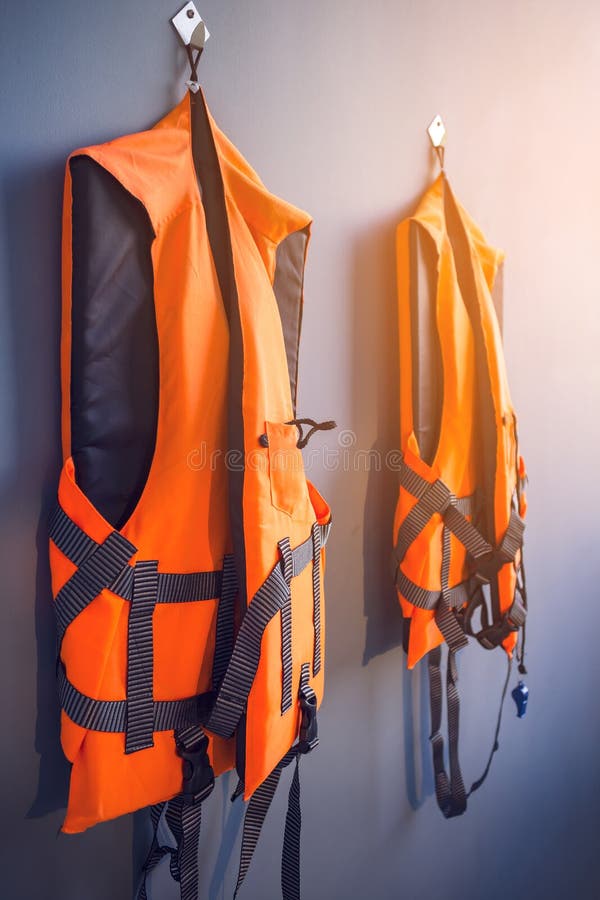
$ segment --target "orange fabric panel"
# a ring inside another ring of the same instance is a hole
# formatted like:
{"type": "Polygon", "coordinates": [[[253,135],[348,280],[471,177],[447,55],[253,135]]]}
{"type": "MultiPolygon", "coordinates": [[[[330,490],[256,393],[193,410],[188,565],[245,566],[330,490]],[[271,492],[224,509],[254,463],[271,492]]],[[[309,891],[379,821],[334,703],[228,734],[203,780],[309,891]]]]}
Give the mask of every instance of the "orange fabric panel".
{"type": "MultiPolygon", "coordinates": [[[[245,787],[244,796],[247,800],[275,767],[296,739],[300,722],[299,705],[294,702],[288,712],[281,714],[282,659],[281,646],[281,620],[278,614],[268,625],[262,638],[260,662],[248,702],[247,717],[245,787]]],[[[299,689],[302,663],[309,663],[310,671],[309,682],[317,697],[319,706],[323,696],[325,651],[324,565],[321,566],[320,610],[321,614],[321,669],[315,677],[312,673],[314,649],[312,564],[309,564],[300,575],[293,579],[291,585],[292,633],[292,697],[296,697],[299,689]]],[[[330,519],[330,509],[311,484],[312,511],[318,524],[326,524],[330,519]]],[[[325,553],[322,549],[320,561],[324,562],[325,553]]],[[[292,541],[292,547],[301,541],[292,541]]]]}
{"type": "MultiPolygon", "coordinates": [[[[68,809],[62,831],[69,833],[80,832],[95,824],[173,797],[181,791],[181,760],[176,753],[172,732],[157,732],[154,736],[154,746],[129,755],[124,754],[124,735],[86,731],[81,738],[71,775],[68,809]]],[[[233,760],[233,747],[218,739],[213,739],[209,748],[215,775],[231,767],[233,760]]],[[[69,721],[64,712],[61,719],[63,748],[68,757],[71,734],[84,731],[69,721]]]]}

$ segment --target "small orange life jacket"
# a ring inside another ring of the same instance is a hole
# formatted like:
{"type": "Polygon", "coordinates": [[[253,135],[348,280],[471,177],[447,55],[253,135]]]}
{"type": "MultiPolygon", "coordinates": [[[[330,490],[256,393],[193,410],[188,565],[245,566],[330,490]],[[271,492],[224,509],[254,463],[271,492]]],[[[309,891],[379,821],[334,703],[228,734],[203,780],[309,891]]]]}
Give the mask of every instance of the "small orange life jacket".
{"type": "Polygon", "coordinates": [[[402,222],[397,228],[397,271],[399,310],[401,470],[399,495],[394,524],[394,564],[395,580],[406,627],[406,645],[409,669],[428,653],[432,698],[432,739],[437,798],[446,817],[463,813],[467,798],[458,764],[458,700],[454,654],[473,636],[488,650],[501,644],[511,659],[527,612],[521,552],[526,504],[524,491],[525,469],[518,452],[517,421],[509,394],[498,314],[495,307],[495,288],[503,258],[502,253],[487,244],[479,228],[457,201],[443,172],[423,196],[414,215],[402,222]],[[441,645],[445,640],[449,647],[447,686],[451,780],[445,774],[441,734],[441,645]]]}
{"type": "Polygon", "coordinates": [[[323,586],[324,548],[330,525],[330,508],[305,477],[294,414],[305,257],[312,219],[307,214],[273,195],[214,122],[201,91],[189,93],[152,129],[72,152],[66,166],[63,215],[62,404],[63,467],[50,528],[50,558],[58,633],[62,746],[73,767],[64,832],[79,832],[99,822],[151,805],[156,835],[145,867],[149,870],[168,850],[157,843],[158,821],[163,812],[177,842],[172,863],[186,898],[196,897],[196,858],[201,802],[213,787],[214,776],[236,766],[248,806],[240,885],[255,841],[252,830],[284,767],[316,744],[316,710],[323,693],[324,633],[323,586]]]}

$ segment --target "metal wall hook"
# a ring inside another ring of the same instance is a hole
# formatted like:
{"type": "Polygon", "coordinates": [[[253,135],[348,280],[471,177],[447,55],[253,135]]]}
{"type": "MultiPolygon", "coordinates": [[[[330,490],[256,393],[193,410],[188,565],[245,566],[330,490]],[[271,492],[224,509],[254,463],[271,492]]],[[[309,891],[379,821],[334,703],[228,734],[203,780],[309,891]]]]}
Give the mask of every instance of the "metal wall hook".
{"type": "Polygon", "coordinates": [[[446,128],[440,115],[436,115],[428,127],[427,131],[433,147],[439,161],[442,172],[444,172],[445,146],[446,140],[446,128]]]}
{"type": "Polygon", "coordinates": [[[199,60],[210,34],[194,3],[189,1],[171,20],[183,43],[186,48],[191,70],[191,78],[185,83],[195,94],[199,89],[197,67],[199,60]],[[193,50],[197,51],[194,59],[193,50]]]}

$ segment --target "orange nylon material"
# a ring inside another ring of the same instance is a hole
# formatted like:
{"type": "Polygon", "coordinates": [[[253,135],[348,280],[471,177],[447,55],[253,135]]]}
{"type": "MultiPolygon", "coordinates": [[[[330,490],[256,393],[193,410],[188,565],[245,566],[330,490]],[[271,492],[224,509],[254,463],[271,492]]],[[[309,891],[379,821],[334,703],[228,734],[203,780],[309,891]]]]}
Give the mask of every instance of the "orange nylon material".
{"type": "MultiPolygon", "coordinates": [[[[187,92],[177,106],[150,130],[75,151],[70,157],[85,153],[111,173],[147,209],[155,234],[152,246],[155,308],[159,343],[159,414],[154,455],[142,496],[120,532],[138,548],[135,560],[158,560],[159,571],[180,573],[221,569],[224,555],[232,552],[228,505],[228,473],[226,467],[229,328],[211,252],[191,148],[190,96],[187,92]],[[193,452],[201,439],[210,465],[195,466],[193,452]]],[[[294,417],[281,320],[272,286],[278,244],[293,231],[310,228],[311,216],[271,194],[208,114],[223,178],[244,346],[244,384],[242,400],[246,454],[253,452],[245,472],[243,500],[248,603],[279,559],[277,542],[287,536],[293,548],[310,537],[312,523],[329,521],[329,507],[305,478],[295,427],[284,424],[294,417]],[[259,436],[266,432],[271,439],[268,449],[259,445],[259,436]]],[[[172,732],[154,733],[154,747],[125,755],[125,734],[92,732],[77,725],[62,712],[61,735],[64,752],[73,764],[64,832],[77,832],[102,821],[174,796],[181,791],[182,761],[176,754],[172,732]]],[[[156,604],[153,619],[154,664],[153,691],[155,700],[182,698],[210,690],[218,599],[200,602],[156,604]]],[[[105,589],[67,628],[60,654],[70,681],[84,694],[103,700],[126,698],[128,602],[105,589]]],[[[298,737],[299,704],[281,716],[281,635],[278,615],[264,633],[259,669],[248,702],[246,744],[246,798],[261,784],[298,737]]],[[[70,447],[71,296],[72,264],[71,180],[67,162],[63,214],[62,279],[63,304],[61,349],[63,466],[58,497],[66,513],[93,539],[101,542],[113,530],[78,487],[70,447]]],[[[298,691],[301,663],[313,660],[312,565],[292,582],[294,691],[298,691]]],[[[234,741],[211,736],[210,755],[216,775],[235,765],[234,741]]],[[[50,541],[50,559],[54,595],[74,572],[74,565],[50,541]]],[[[323,669],[311,682],[320,703],[323,687],[323,669]]]]}
{"type": "MultiPolygon", "coordinates": [[[[515,419],[507,381],[500,330],[492,298],[494,282],[504,254],[486,243],[483,234],[454,196],[443,172],[424,194],[414,215],[399,224],[396,237],[400,356],[401,361],[400,402],[401,449],[407,464],[430,483],[440,478],[457,497],[470,496],[478,486],[476,446],[477,410],[476,400],[477,378],[473,330],[461,291],[457,270],[456,247],[458,240],[466,237],[468,248],[468,267],[483,328],[487,362],[494,407],[497,441],[494,515],[496,544],[500,543],[507,529],[517,477],[515,419]],[[412,343],[410,298],[414,273],[411,263],[410,230],[417,227],[435,250],[435,320],[442,360],[443,394],[439,440],[431,466],[421,458],[413,421],[413,357],[416,351],[412,343]]],[[[405,553],[400,569],[416,584],[428,590],[441,591],[442,517],[435,513],[405,553]]],[[[398,591],[403,616],[411,619],[407,667],[412,668],[428,652],[444,641],[434,619],[434,611],[416,608],[398,591]]],[[[450,588],[469,576],[465,547],[451,534],[450,588]]],[[[515,566],[509,562],[499,572],[500,608],[507,611],[513,603],[516,580],[515,566]]],[[[417,500],[401,487],[394,522],[394,545],[400,526],[417,500]]],[[[506,652],[511,654],[518,638],[515,632],[502,643],[506,652]]],[[[519,511],[524,515],[526,505],[523,495],[519,511]]],[[[521,459],[522,478],[526,472],[521,459]]]]}

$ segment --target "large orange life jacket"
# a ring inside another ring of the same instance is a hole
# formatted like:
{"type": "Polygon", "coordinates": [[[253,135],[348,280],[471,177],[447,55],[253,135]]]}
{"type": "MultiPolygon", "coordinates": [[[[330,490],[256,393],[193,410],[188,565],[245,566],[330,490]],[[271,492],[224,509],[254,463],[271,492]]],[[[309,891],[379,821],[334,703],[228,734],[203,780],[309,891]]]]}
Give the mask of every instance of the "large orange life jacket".
{"type": "Polygon", "coordinates": [[[414,215],[402,222],[397,228],[397,268],[399,311],[401,467],[399,496],[394,523],[394,568],[397,590],[406,626],[406,645],[409,669],[428,653],[431,689],[432,737],[437,798],[446,817],[464,812],[467,797],[458,763],[458,700],[454,654],[473,636],[488,650],[501,644],[511,658],[527,612],[521,552],[526,504],[524,492],[525,468],[518,452],[516,416],[510,398],[495,300],[503,254],[487,244],[479,228],[457,201],[443,172],[423,196],[414,215]],[[440,733],[442,688],[440,645],[445,641],[449,647],[447,683],[451,779],[445,774],[443,740],[440,733]]]}
{"type": "Polygon", "coordinates": [[[323,694],[324,622],[322,578],[331,511],[305,476],[294,417],[305,256],[311,225],[310,216],[272,194],[215,123],[200,92],[190,92],[152,129],[72,152],[66,166],[63,221],[62,400],[63,466],[50,531],[50,557],[58,632],[62,746],[73,767],[64,832],[79,832],[104,820],[151,805],[155,831],[148,870],[168,851],[155,836],[163,811],[179,846],[171,851],[183,898],[196,897],[196,853],[202,799],[211,791],[215,776],[236,765],[248,811],[239,884],[243,880],[260,820],[283,767],[316,744],[316,708],[323,694]]]}

